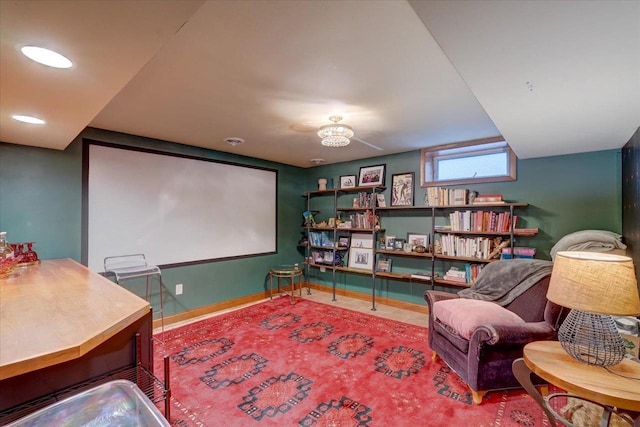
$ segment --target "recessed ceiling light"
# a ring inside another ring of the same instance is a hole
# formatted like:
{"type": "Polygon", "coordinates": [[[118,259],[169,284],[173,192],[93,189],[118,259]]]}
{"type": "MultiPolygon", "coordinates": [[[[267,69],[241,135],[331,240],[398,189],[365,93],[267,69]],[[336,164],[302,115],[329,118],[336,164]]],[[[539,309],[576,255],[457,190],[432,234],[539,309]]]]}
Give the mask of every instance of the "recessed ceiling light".
{"type": "Polygon", "coordinates": [[[319,165],[325,163],[325,159],[317,158],[313,158],[315,159],[310,159],[310,162],[316,165],[319,165]]]}
{"type": "Polygon", "coordinates": [[[73,64],[68,58],[56,52],[44,48],[33,46],[25,46],[21,48],[22,53],[29,58],[39,63],[56,68],[70,68],[73,64]]]}
{"type": "Polygon", "coordinates": [[[224,141],[228,144],[234,146],[234,147],[241,144],[245,142],[244,139],[236,137],[229,137],[224,139],[224,141]]]}
{"type": "Polygon", "coordinates": [[[33,124],[39,124],[37,125],[45,124],[45,121],[36,117],[24,115],[14,115],[11,117],[15,120],[26,123],[33,124]]]}

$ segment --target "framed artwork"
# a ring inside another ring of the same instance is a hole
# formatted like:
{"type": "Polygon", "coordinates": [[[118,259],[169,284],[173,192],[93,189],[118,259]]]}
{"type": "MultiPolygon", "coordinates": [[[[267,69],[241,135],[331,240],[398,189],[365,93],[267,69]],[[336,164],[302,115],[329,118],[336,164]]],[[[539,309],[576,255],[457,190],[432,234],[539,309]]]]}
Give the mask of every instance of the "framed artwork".
{"type": "Polygon", "coordinates": [[[372,271],[373,267],[373,258],[374,260],[373,250],[369,248],[360,248],[351,246],[349,253],[348,267],[358,269],[372,271]]]}
{"type": "Polygon", "coordinates": [[[356,248],[373,249],[373,238],[372,234],[368,233],[352,233],[351,238],[351,243],[350,248],[356,248]]]}
{"type": "Polygon", "coordinates": [[[392,259],[388,258],[379,258],[377,262],[376,267],[376,271],[381,272],[391,272],[392,259]]]}
{"type": "Polygon", "coordinates": [[[339,237],[338,243],[338,247],[341,248],[348,248],[349,246],[349,237],[339,237]]]}
{"type": "Polygon", "coordinates": [[[407,233],[407,242],[411,247],[411,251],[414,251],[416,246],[424,246],[426,249],[428,246],[428,237],[426,234],[414,233],[407,233]]]}
{"type": "Polygon", "coordinates": [[[396,238],[395,241],[395,250],[402,250],[404,246],[405,241],[404,239],[400,239],[396,238]]]}
{"type": "Polygon", "coordinates": [[[386,165],[385,164],[379,165],[363,167],[360,168],[358,186],[379,186],[384,185],[384,181],[385,169],[386,165]]]}
{"type": "Polygon", "coordinates": [[[406,172],[408,173],[393,174],[392,177],[391,202],[391,206],[414,206],[414,180],[415,176],[414,172],[406,172]]]}
{"type": "Polygon", "coordinates": [[[396,237],[394,236],[388,235],[390,236],[385,236],[385,245],[384,249],[389,250],[394,250],[395,248],[395,241],[396,237]]]}
{"type": "Polygon", "coordinates": [[[355,175],[343,175],[341,176],[340,177],[340,188],[351,188],[356,186],[357,178],[355,175]]]}

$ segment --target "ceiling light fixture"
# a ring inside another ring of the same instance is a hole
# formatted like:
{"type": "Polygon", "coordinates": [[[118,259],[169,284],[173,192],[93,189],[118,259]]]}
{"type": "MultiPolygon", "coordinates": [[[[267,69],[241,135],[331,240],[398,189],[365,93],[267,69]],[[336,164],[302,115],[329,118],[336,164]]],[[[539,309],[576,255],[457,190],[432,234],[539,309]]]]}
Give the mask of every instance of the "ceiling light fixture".
{"type": "Polygon", "coordinates": [[[315,159],[309,159],[311,160],[309,161],[315,165],[319,165],[325,163],[325,159],[319,158],[313,158],[315,159]]]}
{"type": "Polygon", "coordinates": [[[24,115],[12,115],[12,118],[17,121],[23,122],[24,123],[42,125],[40,124],[45,124],[45,121],[36,117],[24,115]]]}
{"type": "Polygon", "coordinates": [[[51,67],[64,69],[72,67],[72,62],[64,56],[51,50],[34,46],[25,46],[21,48],[23,54],[34,61],[51,67]]]}
{"type": "Polygon", "coordinates": [[[322,138],[322,144],[329,147],[342,147],[348,145],[354,134],[353,129],[349,125],[337,123],[342,120],[342,116],[332,116],[328,118],[334,123],[324,125],[320,127],[317,133],[320,138],[322,138]]]}
{"type": "Polygon", "coordinates": [[[238,145],[242,144],[245,142],[244,139],[236,137],[229,137],[224,139],[224,141],[228,144],[234,147],[238,145]]]}

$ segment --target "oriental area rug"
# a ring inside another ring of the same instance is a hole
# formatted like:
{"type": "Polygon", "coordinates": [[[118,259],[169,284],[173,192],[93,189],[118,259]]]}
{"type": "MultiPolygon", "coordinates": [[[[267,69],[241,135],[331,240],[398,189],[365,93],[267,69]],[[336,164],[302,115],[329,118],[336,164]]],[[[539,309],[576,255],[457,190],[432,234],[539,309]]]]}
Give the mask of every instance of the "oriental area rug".
{"type": "Polygon", "coordinates": [[[549,426],[541,408],[523,390],[497,391],[488,394],[481,405],[473,405],[466,385],[443,362],[433,362],[427,342],[428,329],[299,298],[293,306],[288,297],[282,297],[167,331],[164,345],[155,344],[155,373],[162,373],[162,359],[165,354],[170,356],[171,424],[177,426],[391,426],[395,427],[410,426],[549,426]]]}

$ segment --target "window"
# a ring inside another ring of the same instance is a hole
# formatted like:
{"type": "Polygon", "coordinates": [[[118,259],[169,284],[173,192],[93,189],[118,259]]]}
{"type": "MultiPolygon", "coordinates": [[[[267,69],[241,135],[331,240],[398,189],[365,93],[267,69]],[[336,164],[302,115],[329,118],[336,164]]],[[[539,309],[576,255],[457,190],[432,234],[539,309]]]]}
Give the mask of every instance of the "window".
{"type": "Polygon", "coordinates": [[[425,187],[437,185],[451,185],[505,181],[512,181],[516,179],[516,156],[502,136],[424,148],[421,151],[421,186],[425,187]]]}

